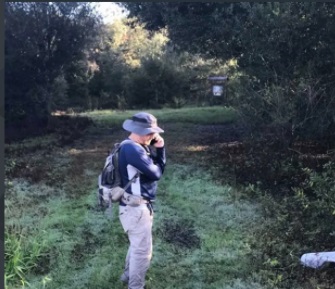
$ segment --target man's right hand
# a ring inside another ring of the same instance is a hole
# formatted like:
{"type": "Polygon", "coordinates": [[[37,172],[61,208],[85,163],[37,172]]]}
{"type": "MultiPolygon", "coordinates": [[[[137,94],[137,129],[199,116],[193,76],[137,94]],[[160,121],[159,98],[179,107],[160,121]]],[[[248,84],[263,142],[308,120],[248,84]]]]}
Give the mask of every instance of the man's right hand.
{"type": "Polygon", "coordinates": [[[153,138],[155,141],[156,142],[152,145],[157,148],[161,148],[164,147],[164,140],[161,136],[160,134],[156,133],[153,138]]]}

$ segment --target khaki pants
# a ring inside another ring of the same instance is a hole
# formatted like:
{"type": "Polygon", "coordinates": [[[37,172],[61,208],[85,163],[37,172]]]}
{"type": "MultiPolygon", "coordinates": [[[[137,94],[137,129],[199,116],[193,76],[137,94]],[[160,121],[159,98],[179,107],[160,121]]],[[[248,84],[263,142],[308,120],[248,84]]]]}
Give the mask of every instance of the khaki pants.
{"type": "Polygon", "coordinates": [[[152,253],[152,230],[153,216],[150,212],[146,204],[142,204],[136,207],[126,206],[119,206],[119,218],[124,230],[128,235],[130,244],[126,258],[123,276],[129,277],[128,285],[128,289],[143,289],[145,284],[145,276],[150,264],[152,253]]]}

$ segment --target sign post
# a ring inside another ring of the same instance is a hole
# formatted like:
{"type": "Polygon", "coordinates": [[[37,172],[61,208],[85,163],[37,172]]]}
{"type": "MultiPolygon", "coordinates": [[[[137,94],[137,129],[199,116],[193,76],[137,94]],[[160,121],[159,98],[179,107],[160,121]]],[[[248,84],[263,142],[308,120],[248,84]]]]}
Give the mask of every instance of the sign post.
{"type": "Polygon", "coordinates": [[[211,87],[211,98],[210,100],[211,104],[216,104],[221,103],[221,104],[225,101],[227,97],[227,93],[226,84],[228,80],[228,77],[226,76],[209,76],[208,79],[210,83],[211,87]]]}

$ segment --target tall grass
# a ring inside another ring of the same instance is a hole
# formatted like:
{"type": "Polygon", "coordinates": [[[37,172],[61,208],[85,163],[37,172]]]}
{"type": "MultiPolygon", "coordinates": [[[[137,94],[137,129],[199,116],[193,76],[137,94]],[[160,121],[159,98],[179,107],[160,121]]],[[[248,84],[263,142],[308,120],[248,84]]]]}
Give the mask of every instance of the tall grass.
{"type": "Polygon", "coordinates": [[[5,284],[8,289],[9,284],[16,286],[21,285],[22,287],[29,286],[28,278],[26,275],[30,272],[36,272],[40,270],[39,265],[41,261],[47,254],[47,248],[44,237],[37,233],[24,234],[22,231],[18,232],[10,232],[5,232],[5,284]]]}

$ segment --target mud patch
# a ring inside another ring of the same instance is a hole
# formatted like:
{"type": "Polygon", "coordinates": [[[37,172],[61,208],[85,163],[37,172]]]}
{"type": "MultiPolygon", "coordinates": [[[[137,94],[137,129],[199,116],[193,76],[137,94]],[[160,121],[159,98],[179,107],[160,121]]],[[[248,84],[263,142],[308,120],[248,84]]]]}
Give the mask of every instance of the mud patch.
{"type": "Polygon", "coordinates": [[[157,230],[161,238],[167,242],[181,248],[200,248],[200,237],[196,233],[193,222],[189,220],[185,219],[165,219],[160,229],[157,230]]]}

